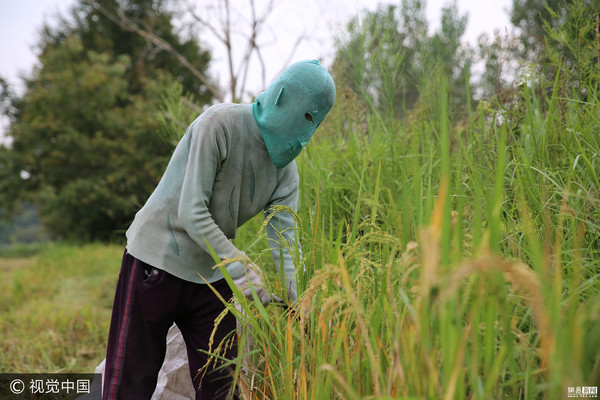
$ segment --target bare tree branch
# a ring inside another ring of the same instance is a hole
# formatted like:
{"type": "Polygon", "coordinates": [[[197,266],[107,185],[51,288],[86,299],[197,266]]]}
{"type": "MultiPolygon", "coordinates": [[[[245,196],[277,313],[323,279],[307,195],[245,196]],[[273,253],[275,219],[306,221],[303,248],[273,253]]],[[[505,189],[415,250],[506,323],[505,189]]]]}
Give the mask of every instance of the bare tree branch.
{"type": "Polygon", "coordinates": [[[117,8],[116,15],[110,12],[94,1],[90,0],[89,5],[96,9],[112,21],[119,25],[124,29],[135,33],[149,41],[158,47],[166,51],[173,56],[197,78],[201,81],[219,102],[223,102],[224,100],[222,93],[205,75],[196,68],[180,53],[169,43],[152,32],[147,31],[141,28],[128,18],[120,7],[117,8]]]}
{"type": "MultiPolygon", "coordinates": [[[[258,61],[258,65],[261,71],[262,83],[265,87],[266,79],[266,64],[262,55],[262,48],[266,45],[260,43],[260,39],[274,10],[276,0],[268,0],[264,6],[258,6],[258,0],[247,0],[247,8],[242,12],[234,6],[241,3],[229,0],[219,0],[206,3],[201,14],[197,10],[197,5],[191,0],[185,0],[187,12],[199,25],[207,29],[222,46],[225,53],[225,61],[227,65],[229,94],[234,102],[241,100],[247,93],[246,87],[250,68],[254,62],[258,61]]],[[[289,61],[302,41],[307,37],[303,34],[296,41],[284,67],[289,61]]]]}
{"type": "MultiPolygon", "coordinates": [[[[246,86],[248,81],[249,71],[252,63],[257,61],[261,71],[262,85],[266,86],[266,65],[262,51],[269,43],[260,42],[260,38],[267,25],[268,18],[272,15],[276,0],[268,0],[265,5],[258,11],[257,0],[248,0],[249,11],[242,12],[234,7],[241,2],[228,0],[213,0],[205,2],[202,13],[198,13],[196,4],[191,0],[183,0],[186,14],[209,32],[222,47],[225,52],[225,59],[228,77],[227,94],[231,101],[238,102],[247,94],[246,86]]],[[[150,30],[141,26],[126,16],[122,5],[115,10],[108,11],[94,0],[86,0],[89,4],[124,29],[137,34],[156,47],[148,54],[153,55],[160,49],[169,53],[202,82],[219,102],[225,101],[225,97],[219,88],[215,85],[170,44],[150,30]]],[[[283,67],[289,63],[300,44],[308,37],[303,33],[296,40],[283,67]]]]}

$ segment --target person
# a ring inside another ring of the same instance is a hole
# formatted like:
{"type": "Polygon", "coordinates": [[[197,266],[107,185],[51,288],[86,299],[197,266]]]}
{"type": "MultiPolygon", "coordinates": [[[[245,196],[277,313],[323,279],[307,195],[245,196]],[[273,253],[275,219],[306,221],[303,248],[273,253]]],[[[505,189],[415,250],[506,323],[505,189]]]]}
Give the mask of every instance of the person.
{"type": "MultiPolygon", "coordinates": [[[[178,144],[159,183],[126,232],[127,242],[117,285],[109,334],[104,375],[103,399],[149,399],[154,391],[159,370],[165,357],[167,332],[174,322],[179,329],[186,344],[190,372],[196,391],[196,399],[220,399],[233,392],[231,376],[224,369],[213,368],[205,374],[197,373],[208,361],[209,340],[217,317],[226,307],[206,282],[210,284],[226,301],[232,298],[232,291],[222,274],[229,274],[233,282],[247,296],[251,296],[250,285],[263,303],[273,300],[262,284],[261,274],[231,242],[238,227],[260,212],[270,219],[267,230],[270,243],[277,243],[271,250],[274,262],[283,278],[287,292],[286,301],[293,302],[297,299],[295,273],[291,251],[296,242],[293,217],[287,212],[273,212],[271,206],[280,205],[296,210],[298,203],[299,178],[295,160],[333,106],[336,89],[332,78],[316,59],[296,62],[287,68],[250,104],[217,104],[205,111],[191,124],[178,144]],[[214,254],[221,260],[237,260],[227,264],[224,270],[215,267],[214,254]]],[[[217,326],[213,343],[218,343],[236,329],[236,318],[229,312],[217,326]]],[[[226,359],[235,357],[237,350],[234,343],[225,354],[226,359]]]]}

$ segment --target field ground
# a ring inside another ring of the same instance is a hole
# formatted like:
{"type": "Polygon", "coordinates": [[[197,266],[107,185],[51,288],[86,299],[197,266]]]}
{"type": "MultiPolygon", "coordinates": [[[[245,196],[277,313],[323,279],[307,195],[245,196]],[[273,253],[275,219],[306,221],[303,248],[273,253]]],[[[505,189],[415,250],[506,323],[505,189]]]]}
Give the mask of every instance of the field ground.
{"type": "Polygon", "coordinates": [[[67,245],[50,245],[27,257],[0,257],[0,329],[2,336],[0,343],[0,372],[36,373],[41,372],[92,372],[104,356],[115,286],[119,270],[122,247],[92,244],[83,246],[67,245]]]}

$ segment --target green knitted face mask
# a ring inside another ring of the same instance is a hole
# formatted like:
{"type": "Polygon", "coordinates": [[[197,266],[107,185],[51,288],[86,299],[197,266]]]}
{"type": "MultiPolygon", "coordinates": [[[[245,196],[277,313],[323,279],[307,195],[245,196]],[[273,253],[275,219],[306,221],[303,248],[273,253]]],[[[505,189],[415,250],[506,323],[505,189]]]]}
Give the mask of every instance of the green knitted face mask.
{"type": "Polygon", "coordinates": [[[253,106],[253,114],[263,136],[270,157],[274,165],[278,168],[283,168],[299,155],[314,133],[319,124],[323,121],[333,105],[335,98],[335,88],[333,80],[329,74],[316,60],[298,62],[285,69],[265,91],[258,95],[253,106]]]}

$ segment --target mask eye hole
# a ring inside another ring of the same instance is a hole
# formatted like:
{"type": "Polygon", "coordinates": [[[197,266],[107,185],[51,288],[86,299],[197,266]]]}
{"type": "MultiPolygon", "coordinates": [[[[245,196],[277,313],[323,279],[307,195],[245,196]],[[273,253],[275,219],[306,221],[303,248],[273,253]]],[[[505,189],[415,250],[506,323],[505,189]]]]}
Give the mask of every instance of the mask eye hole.
{"type": "Polygon", "coordinates": [[[308,121],[312,122],[313,120],[312,116],[310,115],[312,114],[306,113],[305,115],[305,119],[308,121]]]}

